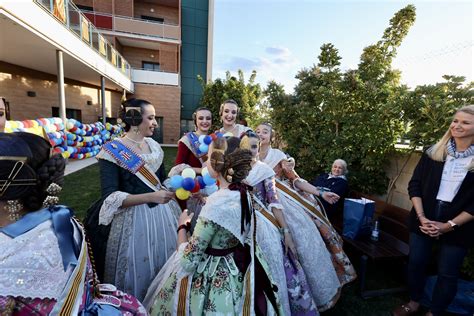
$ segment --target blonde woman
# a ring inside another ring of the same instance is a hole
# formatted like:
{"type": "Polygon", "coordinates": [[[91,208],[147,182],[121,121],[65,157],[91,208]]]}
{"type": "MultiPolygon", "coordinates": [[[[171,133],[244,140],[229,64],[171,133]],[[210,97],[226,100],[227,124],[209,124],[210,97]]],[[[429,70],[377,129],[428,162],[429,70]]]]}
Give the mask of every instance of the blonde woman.
{"type": "Polygon", "coordinates": [[[426,266],[430,261],[433,243],[439,243],[438,266],[438,278],[432,296],[431,311],[425,315],[442,315],[453,299],[457,290],[457,280],[463,260],[467,253],[468,249],[474,247],[474,105],[469,105],[461,108],[456,112],[447,132],[438,142],[423,154],[414,172],[408,187],[409,194],[413,205],[410,220],[410,251],[408,269],[408,279],[410,302],[396,308],[391,314],[397,316],[415,314],[418,310],[420,301],[426,281],[425,270],[426,266]]]}

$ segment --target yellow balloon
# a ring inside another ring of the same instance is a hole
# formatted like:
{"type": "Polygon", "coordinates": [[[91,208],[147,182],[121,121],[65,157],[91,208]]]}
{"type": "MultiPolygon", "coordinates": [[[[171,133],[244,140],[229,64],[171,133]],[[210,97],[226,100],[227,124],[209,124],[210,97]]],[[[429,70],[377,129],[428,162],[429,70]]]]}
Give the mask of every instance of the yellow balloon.
{"type": "Polygon", "coordinates": [[[180,188],[176,190],[176,195],[180,200],[184,200],[188,199],[190,195],[190,191],[188,191],[182,188],[180,188]]]}

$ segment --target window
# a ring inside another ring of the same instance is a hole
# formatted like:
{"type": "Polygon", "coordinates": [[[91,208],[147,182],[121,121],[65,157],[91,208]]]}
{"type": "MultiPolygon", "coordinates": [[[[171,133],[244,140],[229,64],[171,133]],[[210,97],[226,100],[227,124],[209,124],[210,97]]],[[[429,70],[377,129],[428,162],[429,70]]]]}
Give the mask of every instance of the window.
{"type": "Polygon", "coordinates": [[[195,128],[193,120],[188,120],[182,119],[181,122],[180,131],[180,135],[184,135],[185,133],[190,132],[195,130],[195,128]]]}
{"type": "Polygon", "coordinates": [[[154,17],[143,15],[141,15],[141,19],[146,20],[152,21],[160,23],[164,23],[164,19],[159,17],[154,17]]]}
{"type": "Polygon", "coordinates": [[[142,68],[145,70],[156,71],[160,71],[160,64],[158,63],[152,62],[142,61],[142,68]]]}
{"type": "Polygon", "coordinates": [[[159,143],[163,143],[163,117],[160,117],[156,116],[155,118],[157,122],[157,126],[154,130],[154,132],[152,136],[152,140],[153,139],[159,143]]]}
{"type": "Polygon", "coordinates": [[[82,5],[76,4],[76,5],[80,10],[85,11],[94,11],[93,7],[82,5]]]}
{"type": "MultiPolygon", "coordinates": [[[[66,117],[69,118],[75,119],[79,121],[82,121],[82,114],[81,110],[72,109],[66,108],[66,117]]],[[[59,107],[52,107],[52,116],[55,117],[60,117],[59,111],[59,107]]]]}

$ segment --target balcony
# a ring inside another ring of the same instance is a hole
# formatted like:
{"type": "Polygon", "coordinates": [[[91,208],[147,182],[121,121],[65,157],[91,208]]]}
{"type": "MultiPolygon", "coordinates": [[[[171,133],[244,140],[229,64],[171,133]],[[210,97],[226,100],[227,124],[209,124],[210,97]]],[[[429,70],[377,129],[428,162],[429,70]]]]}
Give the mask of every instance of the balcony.
{"type": "Polygon", "coordinates": [[[176,25],[150,21],[137,18],[128,17],[96,12],[87,11],[83,11],[84,15],[98,28],[110,31],[116,36],[131,36],[129,37],[143,36],[151,40],[159,40],[179,44],[181,38],[180,27],[176,25]]]}
{"type": "Polygon", "coordinates": [[[138,69],[132,68],[131,75],[132,81],[135,83],[156,84],[163,85],[179,86],[179,74],[175,73],[161,71],[157,71],[144,69],[138,69]]]}
{"type": "Polygon", "coordinates": [[[95,85],[98,84],[100,76],[104,76],[107,80],[106,87],[110,89],[133,91],[133,84],[131,80],[131,68],[129,64],[102,35],[98,30],[81,12],[71,1],[43,0],[5,1],[0,8],[0,43],[2,47],[9,47],[9,50],[0,50],[0,60],[16,65],[56,75],[56,50],[64,52],[64,77],[95,85]]]}

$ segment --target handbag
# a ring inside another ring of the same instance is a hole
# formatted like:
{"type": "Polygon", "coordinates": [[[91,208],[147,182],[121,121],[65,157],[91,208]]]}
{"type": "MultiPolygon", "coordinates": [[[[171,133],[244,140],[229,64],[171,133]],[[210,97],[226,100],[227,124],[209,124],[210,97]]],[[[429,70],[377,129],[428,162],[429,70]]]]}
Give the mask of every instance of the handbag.
{"type": "Polygon", "coordinates": [[[371,200],[363,198],[359,199],[350,199],[346,198],[344,201],[343,226],[343,236],[350,239],[355,239],[363,237],[370,235],[372,227],[372,221],[375,210],[375,202],[371,200]]]}

